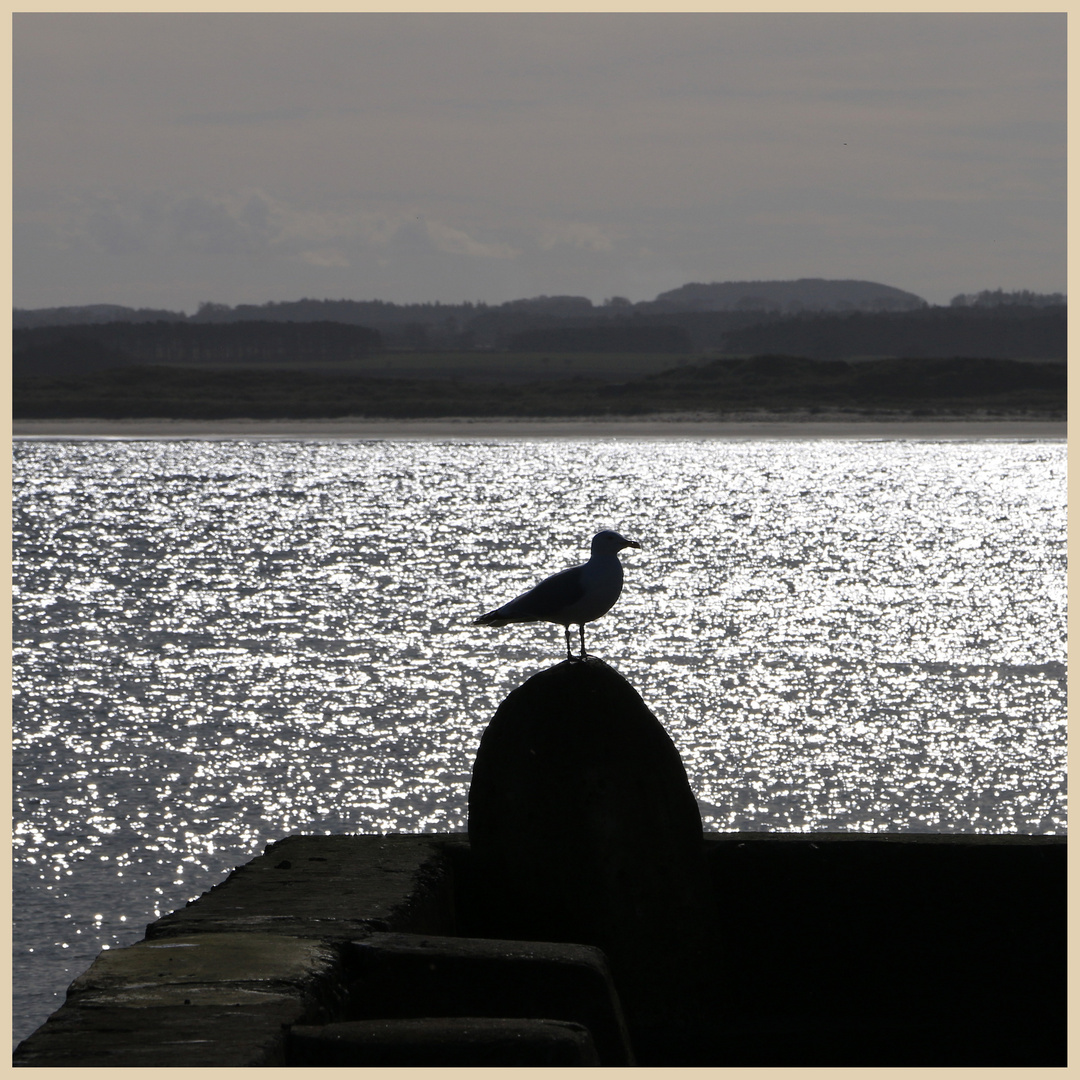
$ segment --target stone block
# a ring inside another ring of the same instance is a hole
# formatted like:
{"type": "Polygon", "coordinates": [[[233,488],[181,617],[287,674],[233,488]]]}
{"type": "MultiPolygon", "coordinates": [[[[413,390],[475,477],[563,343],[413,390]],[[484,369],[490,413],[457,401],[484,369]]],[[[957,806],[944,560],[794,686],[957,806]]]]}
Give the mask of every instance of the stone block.
{"type": "Polygon", "coordinates": [[[295,1066],[376,1067],[580,1067],[600,1064],[588,1031],[580,1025],[557,1020],[453,1017],[355,1021],[317,1027],[295,1026],[289,1034],[288,1064],[295,1066]]]}
{"type": "Polygon", "coordinates": [[[299,996],[271,995],[272,999],[253,1005],[239,1003],[209,1006],[149,1005],[142,1007],[91,1007],[66,1005],[53,1014],[47,1023],[18,1045],[11,1062],[17,1067],[183,1068],[216,1067],[279,1067],[284,1065],[285,1027],[307,1017],[299,996]]]}
{"type": "Polygon", "coordinates": [[[261,933],[216,933],[143,941],[124,948],[102,951],[88,970],[76,978],[67,992],[71,1003],[111,1003],[138,1007],[144,994],[172,995],[178,1004],[196,987],[227,995],[239,990],[260,993],[309,993],[315,986],[336,978],[340,983],[340,962],[336,950],[318,941],[261,933]]]}
{"type": "Polygon", "coordinates": [[[349,1015],[354,1018],[461,1017],[544,1018],[578,1023],[590,1030],[601,1064],[611,1066],[633,1065],[630,1039],[606,958],[598,948],[575,944],[398,934],[377,934],[346,947],[344,957],[349,973],[349,1015]]]}
{"type": "Polygon", "coordinates": [[[304,1021],[324,1022],[340,1009],[345,986],[337,950],[319,942],[273,934],[220,933],[140,942],[126,948],[103,951],[89,968],[72,983],[64,1006],[16,1049],[15,1065],[85,1065],[154,1067],[184,1065],[245,1066],[283,1064],[283,1026],[304,1021]]]}

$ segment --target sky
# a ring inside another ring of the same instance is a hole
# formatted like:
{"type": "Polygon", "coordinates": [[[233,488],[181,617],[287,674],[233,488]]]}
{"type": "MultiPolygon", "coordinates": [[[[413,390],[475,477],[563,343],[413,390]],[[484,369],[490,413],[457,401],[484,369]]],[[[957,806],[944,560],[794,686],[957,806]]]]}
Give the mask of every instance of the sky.
{"type": "Polygon", "coordinates": [[[201,302],[234,304],[314,298],[494,303],[546,294],[646,300],[684,283],[809,277],[866,279],[909,290],[934,303],[986,288],[1066,292],[1066,39],[1064,14],[285,14],[15,13],[13,20],[13,300],[21,308],[108,303],[194,312],[201,302]]]}

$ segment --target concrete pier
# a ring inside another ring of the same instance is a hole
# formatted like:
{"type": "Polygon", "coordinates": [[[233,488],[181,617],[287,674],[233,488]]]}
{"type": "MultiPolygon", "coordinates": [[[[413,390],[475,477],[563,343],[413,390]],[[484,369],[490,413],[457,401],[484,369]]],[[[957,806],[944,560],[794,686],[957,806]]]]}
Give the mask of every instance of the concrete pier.
{"type": "Polygon", "coordinates": [[[489,889],[464,833],[427,835],[286,837],[190,905],[149,925],[144,942],[103,953],[71,986],[63,1007],[15,1050],[14,1065],[43,1067],[148,1067],[463,1064],[882,1067],[886,1066],[1065,1066],[1066,841],[1058,837],[819,834],[706,834],[701,843],[707,922],[696,929],[669,922],[653,926],[651,946],[667,943],[683,958],[685,978],[652,1003],[657,1022],[628,1017],[622,1006],[622,988],[601,950],[587,943],[506,942],[486,932],[478,899],[489,889]]]}
{"type": "Polygon", "coordinates": [[[15,1050],[15,1065],[129,1067],[378,1066],[1025,1067],[1066,1065],[1066,840],[1054,837],[821,834],[705,834],[676,746],[630,684],[603,661],[570,659],[530,678],[504,700],[480,742],[470,793],[469,834],[286,837],[191,904],[147,926],[145,941],[103,954],[71,985],[64,1005],[15,1050]]]}

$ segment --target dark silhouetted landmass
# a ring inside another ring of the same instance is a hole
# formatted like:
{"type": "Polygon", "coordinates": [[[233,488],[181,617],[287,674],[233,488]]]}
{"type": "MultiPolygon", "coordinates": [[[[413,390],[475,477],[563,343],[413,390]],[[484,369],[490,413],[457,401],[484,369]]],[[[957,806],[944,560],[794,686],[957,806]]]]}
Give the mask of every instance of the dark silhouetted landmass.
{"type": "Polygon", "coordinates": [[[562,318],[577,318],[591,316],[596,310],[591,300],[585,297],[570,295],[559,295],[551,296],[543,295],[538,297],[509,301],[499,305],[499,310],[506,312],[519,312],[547,317],[562,318]]]}
{"type": "Polygon", "coordinates": [[[81,335],[77,332],[67,333],[51,328],[47,337],[15,351],[12,360],[12,377],[82,375],[101,370],[130,365],[139,362],[128,354],[91,337],[81,335]]]}
{"type": "Polygon", "coordinates": [[[677,326],[617,324],[610,325],[545,328],[524,331],[510,336],[506,345],[512,351],[593,352],[619,352],[688,353],[691,348],[691,336],[683,329],[677,326]]]}
{"type": "Polygon", "coordinates": [[[960,355],[998,358],[1063,359],[1067,354],[1067,307],[1034,307],[1013,305],[937,307],[902,313],[854,313],[843,315],[814,314],[788,317],[773,322],[729,331],[724,337],[726,352],[746,354],[772,352],[790,353],[821,359],[864,357],[934,357],[960,355]]]}
{"type": "Polygon", "coordinates": [[[963,402],[989,408],[1064,410],[1067,375],[1065,362],[1032,363],[996,358],[900,358],[857,362],[817,360],[788,355],[761,355],[742,360],[721,360],[691,368],[676,368],[625,386],[636,394],[645,387],[660,412],[666,403],[697,401],[711,408],[736,407],[761,408],[770,400],[782,408],[814,407],[843,408],[924,408],[929,405],[952,406],[963,402]]]}
{"type": "Polygon", "coordinates": [[[356,324],[437,320],[449,316],[468,316],[489,306],[482,303],[443,304],[438,302],[402,304],[378,300],[361,301],[344,299],[337,300],[305,298],[297,301],[272,301],[260,305],[242,304],[231,307],[225,304],[203,303],[188,321],[202,323],[220,323],[244,321],[299,322],[321,322],[326,321],[356,324]]]}
{"type": "Polygon", "coordinates": [[[805,278],[789,281],[744,281],[703,284],[690,283],[658,295],[650,307],[661,310],[715,311],[768,311],[787,313],[811,310],[826,311],[889,311],[912,310],[928,306],[920,296],[893,287],[869,281],[805,278]]]}
{"type": "Polygon", "coordinates": [[[35,361],[48,361],[42,375],[62,362],[65,370],[76,370],[81,349],[89,347],[88,356],[99,355],[102,350],[145,363],[275,363],[308,364],[331,363],[364,357],[383,345],[380,333],[369,328],[335,323],[289,323],[249,322],[214,324],[168,323],[125,323],[121,322],[68,328],[42,328],[15,330],[13,345],[16,372],[30,374],[35,368],[35,361]]]}
{"type": "MultiPolygon", "coordinates": [[[[365,328],[380,335],[382,347],[398,350],[444,350],[686,352],[738,355],[778,352],[822,358],[966,355],[1025,359],[1065,357],[1065,307],[1063,295],[991,290],[955,297],[950,305],[931,307],[914,294],[873,282],[802,279],[795,281],[735,282],[686,285],[637,304],[616,296],[597,306],[583,296],[541,296],[498,304],[397,304],[381,301],[310,299],[254,305],[202,304],[196,314],[138,311],[113,305],[14,312],[16,331],[63,327],[139,357],[190,355],[195,339],[181,337],[181,329],[323,324],[365,328]],[[128,329],[125,337],[103,338],[86,327],[141,325],[143,337],[128,329]],[[170,342],[150,349],[145,335],[156,335],[170,342]]],[[[281,358],[292,346],[291,331],[280,330],[280,348],[268,341],[257,348],[264,356],[276,349],[281,358]]],[[[300,354],[310,360],[310,349],[300,348],[300,354]]]]}
{"type": "Polygon", "coordinates": [[[1065,294],[1060,293],[1040,294],[1028,290],[1008,291],[998,290],[985,290],[972,294],[959,294],[950,300],[950,306],[993,307],[1007,307],[1011,306],[1030,307],[1054,307],[1066,305],[1067,301],[1065,294]]]}
{"type": "Polygon", "coordinates": [[[292,369],[222,370],[145,365],[113,368],[75,377],[15,378],[14,417],[306,418],[355,416],[413,418],[456,416],[637,416],[666,413],[724,413],[809,411],[906,412],[922,415],[980,414],[1064,417],[1066,408],[1066,365],[1062,362],[1024,362],[991,358],[904,358],[850,363],[785,356],[764,356],[674,368],[658,375],[620,383],[590,379],[570,379],[518,384],[378,378],[292,369]]]}
{"type": "Polygon", "coordinates": [[[109,304],[75,306],[34,309],[13,309],[13,327],[18,330],[39,327],[79,326],[90,324],[118,322],[183,322],[187,317],[184,312],[158,309],[139,309],[109,304]]]}

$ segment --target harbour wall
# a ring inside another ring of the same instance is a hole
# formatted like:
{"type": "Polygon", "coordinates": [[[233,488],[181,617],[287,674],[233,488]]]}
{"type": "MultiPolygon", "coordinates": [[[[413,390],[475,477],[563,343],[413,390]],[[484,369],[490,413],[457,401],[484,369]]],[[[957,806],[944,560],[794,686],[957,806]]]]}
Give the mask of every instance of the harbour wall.
{"type": "Polygon", "coordinates": [[[466,834],[290,836],[278,841],[205,895],[147,926],[144,941],[104,952],[70,987],[64,1005],[15,1049],[14,1065],[33,1067],[521,1065],[1034,1067],[1066,1065],[1066,842],[1065,837],[742,833],[703,836],[698,918],[656,917],[615,962],[593,943],[509,940],[490,924],[488,898],[500,885],[487,879],[466,834]]]}

